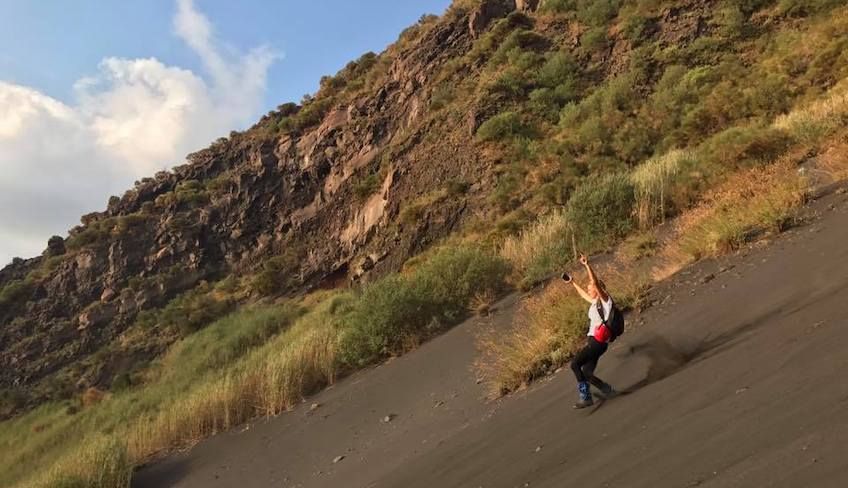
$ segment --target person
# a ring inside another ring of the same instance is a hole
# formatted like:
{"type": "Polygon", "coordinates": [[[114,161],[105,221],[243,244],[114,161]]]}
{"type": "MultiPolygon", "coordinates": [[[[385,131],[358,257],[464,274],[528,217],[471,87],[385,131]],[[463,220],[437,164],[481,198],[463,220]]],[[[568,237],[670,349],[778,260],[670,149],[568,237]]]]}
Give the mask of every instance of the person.
{"type": "Polygon", "coordinates": [[[571,363],[571,368],[577,380],[579,400],[573,407],[579,409],[593,405],[593,400],[590,388],[590,384],[596,387],[605,397],[610,398],[616,394],[614,388],[596,376],[594,372],[600,357],[606,352],[611,335],[608,327],[601,325],[611,318],[613,307],[613,302],[607,291],[603,282],[599,279],[591,266],[587,257],[581,254],[579,260],[587,271],[589,282],[585,290],[566,273],[562,275],[563,280],[572,285],[581,297],[591,304],[588,311],[589,327],[587,335],[587,343],[574,357],[571,363]],[[600,316],[603,310],[604,317],[600,316]]]}

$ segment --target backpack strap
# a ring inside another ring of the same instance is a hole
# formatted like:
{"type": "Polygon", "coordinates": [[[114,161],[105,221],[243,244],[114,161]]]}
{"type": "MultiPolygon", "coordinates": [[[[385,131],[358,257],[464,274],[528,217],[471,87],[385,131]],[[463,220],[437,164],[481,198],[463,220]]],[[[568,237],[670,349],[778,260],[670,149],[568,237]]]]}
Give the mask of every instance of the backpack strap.
{"type": "Polygon", "coordinates": [[[602,303],[602,301],[599,297],[596,301],[596,307],[600,318],[603,325],[608,326],[608,321],[612,318],[615,311],[615,305],[613,301],[611,296],[609,296],[611,303],[609,317],[605,318],[602,303]]]}
{"type": "Polygon", "coordinates": [[[596,307],[602,324],[606,326],[607,324],[607,320],[604,316],[604,312],[601,299],[599,297],[596,301],[596,307]]]}

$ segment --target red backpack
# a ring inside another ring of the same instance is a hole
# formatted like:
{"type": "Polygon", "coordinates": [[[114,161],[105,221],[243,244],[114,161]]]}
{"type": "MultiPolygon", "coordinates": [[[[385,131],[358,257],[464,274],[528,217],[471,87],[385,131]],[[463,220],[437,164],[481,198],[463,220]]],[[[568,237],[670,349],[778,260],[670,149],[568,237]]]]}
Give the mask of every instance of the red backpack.
{"type": "Polygon", "coordinates": [[[610,312],[610,316],[604,319],[604,313],[600,298],[596,303],[597,311],[602,321],[602,325],[598,326],[593,337],[599,342],[604,343],[613,343],[618,337],[624,333],[625,327],[624,317],[613,301],[610,312]]]}

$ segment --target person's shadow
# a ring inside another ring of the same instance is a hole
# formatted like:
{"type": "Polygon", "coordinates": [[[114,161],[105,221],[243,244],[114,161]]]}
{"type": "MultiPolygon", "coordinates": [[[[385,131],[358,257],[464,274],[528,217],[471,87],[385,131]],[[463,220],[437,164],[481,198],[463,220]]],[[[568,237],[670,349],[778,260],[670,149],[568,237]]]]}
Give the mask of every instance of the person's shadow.
{"type": "Polygon", "coordinates": [[[597,401],[590,411],[590,415],[596,412],[608,401],[614,401],[620,397],[630,395],[647,386],[675,374],[694,362],[702,360],[719,352],[732,345],[731,343],[746,338],[739,335],[738,330],[732,330],[714,337],[688,342],[684,340],[677,344],[670,342],[668,338],[658,335],[651,335],[636,343],[631,344],[622,350],[620,355],[624,356],[624,361],[633,357],[642,357],[647,359],[648,365],[647,370],[643,378],[625,388],[619,390],[613,398],[607,398],[602,395],[597,395],[597,401]]]}

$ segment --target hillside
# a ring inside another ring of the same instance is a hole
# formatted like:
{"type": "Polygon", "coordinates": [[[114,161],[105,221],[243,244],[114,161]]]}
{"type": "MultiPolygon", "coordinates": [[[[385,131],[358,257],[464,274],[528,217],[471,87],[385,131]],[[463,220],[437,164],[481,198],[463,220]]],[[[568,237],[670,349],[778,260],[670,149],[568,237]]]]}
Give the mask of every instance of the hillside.
{"type": "Polygon", "coordinates": [[[848,387],[840,378],[845,364],[845,330],[838,325],[848,287],[846,248],[841,244],[848,235],[848,195],[842,193],[815,203],[809,223],[770,245],[746,250],[739,255],[701,262],[656,288],[649,299],[663,303],[629,319],[635,326],[613,346],[600,363],[599,374],[628,394],[583,411],[572,410],[574,378],[566,368],[516,396],[489,403],[470,368],[476,357],[473,338],[485,327],[509,328],[516,309],[516,296],[502,301],[491,318],[474,318],[396,362],[340,383],[288,414],[214,437],[185,452],[141,470],[134,478],[134,488],[195,487],[374,487],[557,487],[577,485],[591,487],[722,486],[841,487],[848,475],[848,460],[840,452],[846,430],[848,387]],[[797,288],[795,280],[816,286],[797,288]]]}
{"type": "MultiPolygon", "coordinates": [[[[734,250],[753,240],[793,227],[792,211],[807,200],[811,179],[848,177],[846,142],[848,114],[848,8],[833,0],[603,0],[457,0],[442,17],[425,16],[382,53],[367,53],[335,75],[322,78],[320,91],[296,103],[284,103],[244,132],[236,132],[187,157],[187,163],[142,180],[120,197],[111,197],[105,211],[86,215],[66,237],[53,236],[41,257],[16,260],[0,271],[0,419],[5,419],[0,458],[0,483],[19,483],[32,477],[32,466],[94,466],[104,452],[121,453],[116,466],[135,465],[260,415],[276,415],[346,375],[409,351],[475,312],[486,314],[491,303],[511,289],[530,289],[571,261],[577,248],[591,254],[622,246],[633,261],[653,253],[669,262],[652,276],[628,276],[621,304],[638,309],[645,287],[694,260],[734,250]],[[669,230],[661,225],[674,217],[681,224],[669,230]]],[[[503,358],[484,368],[496,393],[513,391],[567,360],[581,325],[566,321],[576,304],[541,293],[534,310],[554,310],[559,318],[536,313],[529,330],[541,338],[528,347],[507,334],[488,341],[488,355],[503,358]]]]}

